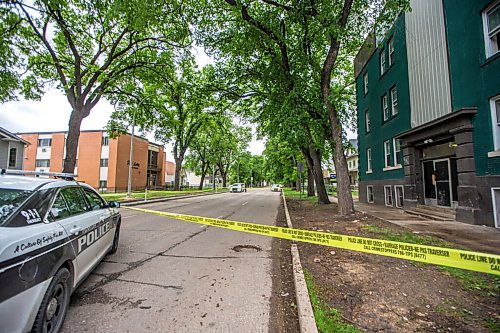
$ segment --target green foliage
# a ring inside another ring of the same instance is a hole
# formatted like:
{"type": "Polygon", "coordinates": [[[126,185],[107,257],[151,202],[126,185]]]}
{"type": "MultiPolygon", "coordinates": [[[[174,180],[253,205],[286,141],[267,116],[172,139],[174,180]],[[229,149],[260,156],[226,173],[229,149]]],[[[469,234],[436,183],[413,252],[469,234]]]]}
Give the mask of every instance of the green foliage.
{"type": "Polygon", "coordinates": [[[26,70],[26,75],[19,77],[24,81],[23,92],[27,98],[39,97],[44,88],[49,84],[55,85],[65,94],[72,105],[79,97],[89,107],[103,95],[110,93],[119,83],[122,78],[131,75],[135,69],[143,67],[149,63],[149,50],[172,49],[173,45],[186,43],[189,33],[187,24],[178,14],[181,10],[182,3],[174,1],[169,2],[128,0],[112,1],[107,0],[98,2],[85,0],[65,1],[50,1],[44,0],[27,4],[22,1],[2,2],[0,9],[2,20],[1,32],[8,31],[10,34],[2,34],[2,51],[9,45],[7,54],[16,60],[16,65],[20,71],[26,70]]]}
{"type": "Polygon", "coordinates": [[[458,280],[464,290],[476,290],[494,298],[500,295],[500,276],[492,276],[485,274],[474,272],[456,268],[448,267],[443,267],[443,270],[447,272],[452,276],[458,280]]]}
{"type": "Polygon", "coordinates": [[[16,72],[15,68],[17,59],[14,53],[13,47],[10,44],[11,39],[12,40],[15,28],[20,22],[19,18],[16,14],[9,11],[4,8],[0,7],[0,103],[16,99],[15,92],[20,87],[19,73],[16,72]]]}
{"type": "Polygon", "coordinates": [[[486,327],[493,333],[500,333],[500,321],[494,318],[488,318],[486,322],[486,327]]]}
{"type": "MultiPolygon", "coordinates": [[[[148,199],[167,197],[180,196],[184,195],[201,193],[210,192],[210,189],[200,190],[188,190],[183,190],[182,192],[176,191],[148,191],[146,196],[144,191],[132,192],[132,198],[137,199],[144,199],[145,197],[148,199]]],[[[108,201],[125,201],[127,194],[125,191],[124,193],[101,193],[101,196],[108,201]]]]}
{"type": "Polygon", "coordinates": [[[428,245],[432,246],[445,247],[451,247],[451,244],[445,241],[430,236],[415,234],[409,231],[405,231],[397,232],[390,229],[368,224],[363,227],[363,230],[379,235],[381,239],[392,241],[402,242],[406,243],[428,245]]]}
{"type": "Polygon", "coordinates": [[[300,152],[297,148],[290,145],[287,141],[283,141],[276,137],[276,138],[271,137],[266,143],[266,147],[263,153],[265,160],[264,164],[267,178],[273,183],[288,184],[295,182],[299,176],[297,170],[297,162],[302,161],[300,152]]]}
{"type": "Polygon", "coordinates": [[[359,333],[362,331],[350,324],[345,323],[339,310],[336,309],[330,306],[321,299],[320,292],[317,288],[314,282],[314,279],[311,273],[304,269],[304,275],[306,282],[318,330],[323,333],[359,333]]]}
{"type": "Polygon", "coordinates": [[[310,197],[307,197],[307,192],[305,191],[302,193],[299,192],[289,188],[282,188],[282,190],[285,196],[285,198],[290,198],[296,200],[305,200],[309,201],[314,204],[318,202],[314,196],[310,197]]]}

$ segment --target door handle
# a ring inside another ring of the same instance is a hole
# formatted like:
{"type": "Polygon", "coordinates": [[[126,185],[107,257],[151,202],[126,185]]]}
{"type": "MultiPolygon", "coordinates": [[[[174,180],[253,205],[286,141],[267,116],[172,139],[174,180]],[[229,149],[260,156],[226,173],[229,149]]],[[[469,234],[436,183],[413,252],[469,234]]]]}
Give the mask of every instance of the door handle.
{"type": "Polygon", "coordinates": [[[78,234],[82,229],[82,228],[78,226],[75,226],[69,231],[71,235],[72,234],[78,235],[78,234]]]}

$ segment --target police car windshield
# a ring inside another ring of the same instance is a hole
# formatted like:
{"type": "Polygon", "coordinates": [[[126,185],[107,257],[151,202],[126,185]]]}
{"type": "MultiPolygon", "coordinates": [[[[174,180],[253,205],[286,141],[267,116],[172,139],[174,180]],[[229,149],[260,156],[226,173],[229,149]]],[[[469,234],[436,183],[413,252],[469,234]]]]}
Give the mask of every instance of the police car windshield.
{"type": "Polygon", "coordinates": [[[23,203],[32,193],[33,191],[22,190],[12,189],[0,189],[0,225],[2,225],[23,203]]]}

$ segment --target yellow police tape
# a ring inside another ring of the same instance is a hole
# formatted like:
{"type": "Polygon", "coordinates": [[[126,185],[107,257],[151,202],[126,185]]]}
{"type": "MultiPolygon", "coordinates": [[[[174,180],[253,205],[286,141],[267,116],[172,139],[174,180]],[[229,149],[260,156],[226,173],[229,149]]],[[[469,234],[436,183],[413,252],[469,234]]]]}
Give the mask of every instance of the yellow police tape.
{"type": "Polygon", "coordinates": [[[297,229],[226,220],[181,214],[131,207],[123,207],[128,209],[167,217],[190,222],[267,236],[316,244],[363,252],[445,266],[453,267],[496,275],[500,275],[500,256],[498,255],[423,245],[360,237],[297,229]]]}

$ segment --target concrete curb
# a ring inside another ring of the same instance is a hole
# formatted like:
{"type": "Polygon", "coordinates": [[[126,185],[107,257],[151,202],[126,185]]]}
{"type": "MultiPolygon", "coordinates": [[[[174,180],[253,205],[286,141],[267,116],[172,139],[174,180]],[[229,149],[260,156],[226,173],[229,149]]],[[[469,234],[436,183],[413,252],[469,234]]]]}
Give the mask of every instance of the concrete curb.
{"type": "Polygon", "coordinates": [[[145,200],[139,200],[124,202],[119,202],[121,206],[135,206],[148,204],[160,202],[164,202],[168,201],[181,199],[186,198],[200,197],[203,196],[214,195],[218,194],[227,193],[228,192],[219,192],[215,193],[207,193],[188,195],[184,195],[167,197],[155,199],[148,200],[144,201],[145,200]]]}
{"type": "Polygon", "coordinates": [[[293,228],[290,216],[287,205],[284,193],[282,192],[283,201],[284,205],[286,220],[288,228],[293,228]]]}
{"type": "MultiPolygon", "coordinates": [[[[301,333],[318,333],[316,323],[305,280],[298,249],[296,244],[292,244],[291,248],[292,262],[294,281],[295,288],[300,330],[301,333]]],[[[292,229],[292,224],[288,210],[284,193],[282,192],[286,219],[288,227],[292,229]]]]}

